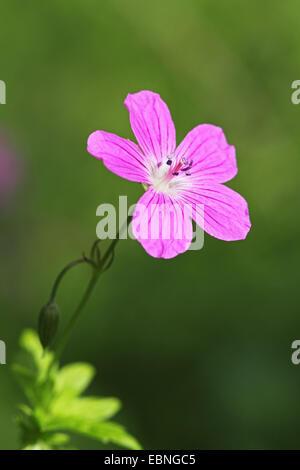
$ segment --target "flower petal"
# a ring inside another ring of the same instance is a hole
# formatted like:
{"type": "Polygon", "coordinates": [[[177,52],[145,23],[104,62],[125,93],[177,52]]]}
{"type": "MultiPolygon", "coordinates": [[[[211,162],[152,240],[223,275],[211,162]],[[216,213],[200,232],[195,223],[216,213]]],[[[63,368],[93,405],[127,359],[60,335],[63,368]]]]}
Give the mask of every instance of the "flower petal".
{"type": "Polygon", "coordinates": [[[137,145],[129,140],[120,137],[114,134],[99,130],[94,132],[89,136],[87,149],[89,153],[98,158],[103,160],[105,166],[114,173],[126,179],[137,182],[145,183],[149,183],[149,176],[144,156],[137,145]]]}
{"type": "Polygon", "coordinates": [[[172,258],[186,251],[190,245],[193,233],[192,223],[190,217],[190,213],[185,212],[182,205],[177,203],[168,196],[162,193],[158,193],[150,187],[142,196],[136,205],[131,226],[133,234],[142,245],[148,254],[157,258],[172,258]]]}
{"type": "Polygon", "coordinates": [[[196,127],[189,132],[177,148],[175,154],[179,159],[184,158],[189,161],[193,159],[193,165],[191,171],[192,177],[215,181],[221,183],[231,180],[235,176],[237,172],[235,153],[235,148],[227,143],[226,138],[221,128],[210,124],[203,124],[196,127]]]}
{"type": "Polygon", "coordinates": [[[168,107],[158,94],[148,91],[143,91],[133,94],[128,94],[124,103],[128,109],[130,114],[130,123],[138,143],[146,156],[156,158],[158,162],[170,155],[175,151],[176,143],[176,136],[175,127],[168,107]]]}
{"type": "Polygon", "coordinates": [[[250,230],[251,224],[249,217],[248,206],[246,201],[241,195],[224,185],[211,182],[198,183],[198,185],[194,185],[192,189],[182,191],[181,196],[183,203],[190,205],[193,218],[199,226],[212,236],[227,241],[231,241],[244,239],[250,230]]]}

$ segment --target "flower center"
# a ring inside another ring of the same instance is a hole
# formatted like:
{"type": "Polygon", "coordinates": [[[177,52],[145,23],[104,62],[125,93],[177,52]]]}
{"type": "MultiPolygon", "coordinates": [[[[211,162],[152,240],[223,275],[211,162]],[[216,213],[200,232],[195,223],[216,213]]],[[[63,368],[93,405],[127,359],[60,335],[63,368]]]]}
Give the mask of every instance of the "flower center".
{"type": "Polygon", "coordinates": [[[186,186],[190,186],[189,177],[191,175],[190,171],[193,165],[193,161],[188,161],[187,159],[183,158],[179,160],[175,158],[174,154],[169,156],[160,163],[156,163],[151,167],[152,185],[156,191],[161,192],[174,196],[178,190],[185,188],[186,186]]]}

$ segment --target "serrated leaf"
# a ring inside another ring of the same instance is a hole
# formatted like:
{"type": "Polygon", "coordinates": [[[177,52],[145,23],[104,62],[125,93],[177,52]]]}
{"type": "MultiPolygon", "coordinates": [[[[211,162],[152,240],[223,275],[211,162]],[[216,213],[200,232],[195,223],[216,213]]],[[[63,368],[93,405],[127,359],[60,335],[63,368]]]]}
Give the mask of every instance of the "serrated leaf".
{"type": "Polygon", "coordinates": [[[63,368],[58,371],[56,378],[56,384],[55,391],[58,395],[62,395],[70,397],[76,397],[80,395],[88,386],[91,382],[95,375],[95,370],[93,366],[87,363],[74,363],[63,367],[63,368]]]}
{"type": "Polygon", "coordinates": [[[141,447],[137,440],[132,436],[119,424],[112,422],[102,422],[88,421],[81,416],[73,417],[65,417],[57,418],[55,423],[49,423],[50,428],[53,426],[66,430],[85,435],[86,436],[101,441],[104,445],[110,442],[132,450],[140,450],[141,447]]]}

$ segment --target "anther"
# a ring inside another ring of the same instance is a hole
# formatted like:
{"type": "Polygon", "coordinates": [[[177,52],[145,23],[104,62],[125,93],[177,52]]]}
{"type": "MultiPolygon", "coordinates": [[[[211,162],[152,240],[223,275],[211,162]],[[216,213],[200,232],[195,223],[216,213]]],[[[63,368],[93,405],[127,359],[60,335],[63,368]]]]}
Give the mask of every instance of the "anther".
{"type": "Polygon", "coordinates": [[[182,170],[181,171],[185,172],[191,169],[191,168],[193,164],[193,160],[189,161],[191,162],[186,162],[189,164],[185,167],[180,169],[182,170]]]}
{"type": "Polygon", "coordinates": [[[166,164],[170,166],[171,164],[172,166],[172,160],[170,159],[168,159],[166,163],[166,164]]]}

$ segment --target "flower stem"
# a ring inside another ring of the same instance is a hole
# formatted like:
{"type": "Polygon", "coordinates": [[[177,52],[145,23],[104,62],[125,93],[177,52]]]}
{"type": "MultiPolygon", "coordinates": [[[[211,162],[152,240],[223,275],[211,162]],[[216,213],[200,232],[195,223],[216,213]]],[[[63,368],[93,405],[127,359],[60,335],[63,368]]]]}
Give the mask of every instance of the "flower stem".
{"type": "MultiPolygon", "coordinates": [[[[116,238],[112,241],[104,255],[99,265],[95,265],[94,269],[93,274],[88,285],[84,294],[78,306],[70,319],[57,344],[54,355],[54,361],[59,359],[68,340],[71,332],[77,320],[85,306],[100,276],[106,269],[105,265],[110,256],[113,255],[113,251],[118,241],[119,241],[120,235],[123,232],[124,228],[128,226],[130,222],[132,217],[128,216],[126,223],[119,231],[116,236],[116,238]]],[[[67,266],[73,265],[76,264],[76,261],[67,266]]],[[[77,260],[77,263],[82,261],[77,260]]]]}
{"type": "Polygon", "coordinates": [[[81,258],[70,262],[67,266],[66,265],[58,275],[55,281],[51,292],[50,299],[51,302],[54,301],[57,291],[57,290],[62,279],[69,270],[73,267],[84,262],[86,262],[86,259],[85,258],[81,258]]]}

